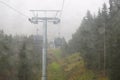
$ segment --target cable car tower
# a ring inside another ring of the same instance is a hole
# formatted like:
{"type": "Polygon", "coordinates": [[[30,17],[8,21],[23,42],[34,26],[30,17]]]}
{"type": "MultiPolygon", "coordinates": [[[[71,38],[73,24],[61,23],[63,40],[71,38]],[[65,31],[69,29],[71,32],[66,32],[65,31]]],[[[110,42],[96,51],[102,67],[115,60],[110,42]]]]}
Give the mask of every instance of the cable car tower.
{"type": "Polygon", "coordinates": [[[54,24],[56,24],[60,23],[60,17],[61,17],[64,6],[64,4],[65,0],[63,0],[62,6],[61,10],[29,10],[35,15],[31,18],[29,18],[29,21],[34,24],[37,24],[41,22],[43,23],[43,42],[42,57],[42,75],[41,79],[43,80],[47,80],[47,26],[48,22],[50,22],[54,24]],[[44,14],[44,16],[42,15],[40,14],[44,14]]]}
{"type": "Polygon", "coordinates": [[[37,24],[41,22],[43,23],[43,42],[42,57],[42,80],[47,80],[47,24],[50,22],[54,24],[56,24],[60,23],[60,18],[57,17],[57,15],[62,11],[60,10],[30,10],[34,15],[35,13],[35,16],[31,18],[29,18],[29,21],[34,24],[37,24]],[[39,15],[42,14],[43,14],[44,12],[44,16],[39,15]],[[54,16],[52,15],[50,14],[54,14],[54,16]],[[51,15],[48,15],[49,14],[51,15]]]}

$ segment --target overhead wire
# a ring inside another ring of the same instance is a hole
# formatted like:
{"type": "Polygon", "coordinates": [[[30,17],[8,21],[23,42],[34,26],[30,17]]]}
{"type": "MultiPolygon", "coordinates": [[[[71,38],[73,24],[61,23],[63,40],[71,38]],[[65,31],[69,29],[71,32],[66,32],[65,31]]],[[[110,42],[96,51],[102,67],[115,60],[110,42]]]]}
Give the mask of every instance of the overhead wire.
{"type": "Polygon", "coordinates": [[[61,18],[64,8],[65,0],[63,0],[61,10],[60,16],[61,18]]]}
{"type": "MultiPolygon", "coordinates": [[[[63,11],[64,10],[65,0],[62,1],[61,11],[59,15],[60,19],[62,17],[63,11]]],[[[60,23],[58,29],[59,27],[58,31],[59,29],[58,36],[61,37],[62,37],[61,32],[61,27],[62,27],[60,23]]],[[[56,16],[58,14],[57,12],[56,16]]]]}
{"type": "Polygon", "coordinates": [[[62,3],[61,9],[60,10],[60,14],[59,11],[56,12],[55,17],[58,17],[58,14],[60,18],[61,18],[64,7],[65,0],[63,0],[62,3]]]}
{"type": "Polygon", "coordinates": [[[22,16],[26,17],[27,19],[28,17],[28,16],[21,12],[17,9],[11,6],[7,3],[3,1],[0,0],[0,4],[1,3],[8,7],[22,16]]]}

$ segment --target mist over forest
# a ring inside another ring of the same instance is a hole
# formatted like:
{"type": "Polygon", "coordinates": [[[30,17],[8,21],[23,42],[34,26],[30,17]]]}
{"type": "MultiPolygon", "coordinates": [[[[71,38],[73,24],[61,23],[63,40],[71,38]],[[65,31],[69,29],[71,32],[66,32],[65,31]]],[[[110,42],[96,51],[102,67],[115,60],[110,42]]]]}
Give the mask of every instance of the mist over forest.
{"type": "MultiPolygon", "coordinates": [[[[71,38],[67,39],[69,37],[61,36],[59,32],[57,33],[55,38],[53,38],[47,42],[47,38],[41,34],[40,34],[39,30],[34,28],[35,32],[35,33],[27,35],[24,34],[20,35],[17,34],[13,35],[6,33],[4,29],[3,30],[1,26],[0,35],[0,80],[42,80],[44,76],[45,78],[43,79],[54,80],[119,80],[120,78],[120,52],[119,54],[120,50],[119,51],[120,45],[120,0],[109,0],[109,3],[105,3],[101,5],[103,7],[97,9],[96,14],[95,14],[90,10],[89,10],[83,15],[85,15],[80,22],[79,20],[80,24],[75,32],[73,33],[71,38]],[[45,68],[43,66],[43,62],[44,56],[45,56],[47,61],[46,68],[46,75],[42,73],[45,71],[41,69],[45,68]],[[47,55],[45,55],[44,54],[46,50],[47,55]]],[[[23,28],[22,23],[14,23],[16,22],[11,23],[10,24],[8,20],[7,26],[9,24],[19,25],[23,28]]],[[[0,25],[3,26],[3,23],[1,19],[0,25]]],[[[50,32],[48,31],[48,37],[52,37],[49,34],[50,32]]],[[[2,15],[2,11],[0,15],[1,17],[2,15]]],[[[70,30],[68,28],[68,30],[66,32],[70,30]]],[[[51,24],[47,25],[50,26],[51,24]]],[[[54,27],[58,25],[53,26],[54,27]]],[[[19,29],[18,32],[20,32],[19,29]]],[[[24,33],[24,28],[23,31],[24,33]]]]}

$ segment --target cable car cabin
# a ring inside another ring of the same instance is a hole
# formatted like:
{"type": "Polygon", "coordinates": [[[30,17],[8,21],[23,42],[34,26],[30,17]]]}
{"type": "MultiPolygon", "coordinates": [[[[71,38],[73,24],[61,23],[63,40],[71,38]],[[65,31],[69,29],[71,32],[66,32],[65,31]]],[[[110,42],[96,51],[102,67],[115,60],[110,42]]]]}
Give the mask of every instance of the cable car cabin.
{"type": "Polygon", "coordinates": [[[54,47],[57,48],[61,48],[64,42],[64,39],[62,38],[55,38],[54,41],[54,47]]]}

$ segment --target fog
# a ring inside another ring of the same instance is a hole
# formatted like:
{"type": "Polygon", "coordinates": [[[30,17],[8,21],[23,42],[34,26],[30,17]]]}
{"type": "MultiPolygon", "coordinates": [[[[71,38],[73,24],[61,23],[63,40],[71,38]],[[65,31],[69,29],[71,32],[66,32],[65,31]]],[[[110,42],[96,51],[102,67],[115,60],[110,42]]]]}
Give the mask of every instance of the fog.
{"type": "MultiPolygon", "coordinates": [[[[25,15],[29,17],[30,19],[33,16],[30,10],[61,10],[62,6],[63,0],[0,0],[6,3],[18,11],[22,12],[20,13],[19,13],[2,3],[0,1],[0,11],[1,9],[0,16],[1,17],[0,24],[0,28],[4,30],[6,32],[4,33],[15,35],[28,35],[35,34],[37,33],[42,34],[42,23],[40,23],[37,25],[35,25],[29,22],[27,17],[23,16],[25,15]],[[24,15],[20,14],[23,13],[24,15]]],[[[65,37],[68,41],[71,37],[71,36],[76,30],[79,26],[83,17],[85,16],[87,10],[89,10],[93,13],[91,14],[96,14],[99,8],[101,8],[103,3],[108,3],[108,0],[65,0],[64,6],[61,19],[61,23],[56,25],[52,24],[53,23],[48,23],[48,36],[49,40],[51,40],[55,37],[65,37]]]]}

